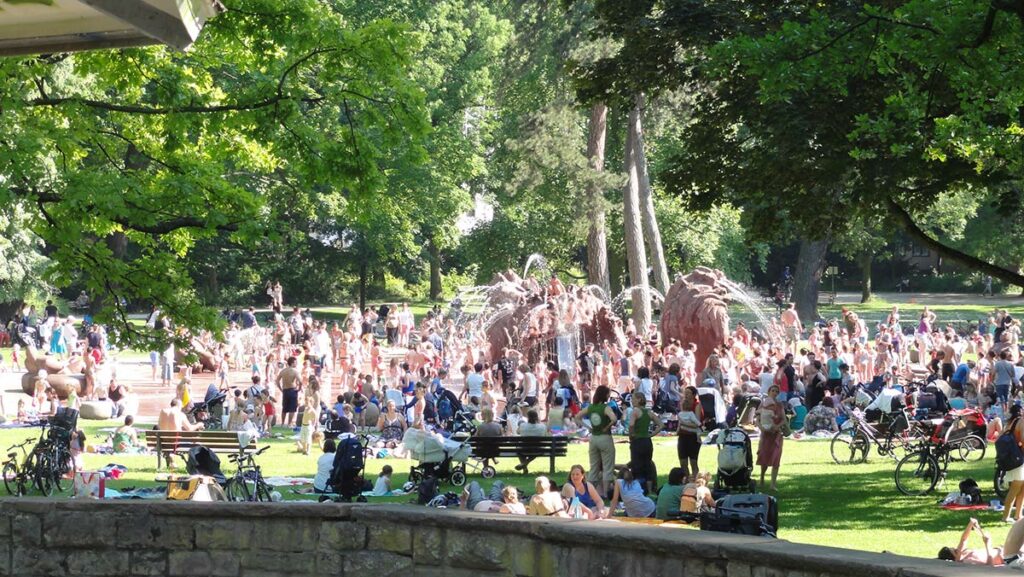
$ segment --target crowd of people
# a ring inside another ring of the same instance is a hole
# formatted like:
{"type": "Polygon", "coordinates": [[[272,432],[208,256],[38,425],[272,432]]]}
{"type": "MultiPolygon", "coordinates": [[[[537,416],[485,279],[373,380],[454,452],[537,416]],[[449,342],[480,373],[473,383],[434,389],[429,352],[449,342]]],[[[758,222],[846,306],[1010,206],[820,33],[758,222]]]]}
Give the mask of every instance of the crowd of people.
{"type": "MultiPolygon", "coordinates": [[[[191,396],[191,365],[171,348],[151,353],[152,377],[169,386],[177,382],[173,402],[159,414],[159,426],[195,430],[210,421],[192,409],[220,403],[218,416],[226,429],[269,435],[277,425],[300,429],[297,450],[310,455],[322,446],[323,429],[444,429],[455,405],[471,416],[476,436],[574,435],[588,442],[589,468],[574,467],[563,485],[538,477],[535,496],[522,501],[520,493],[501,487],[485,500],[475,488],[464,497],[466,507],[600,518],[622,503],[627,516],[654,516],[681,503],[706,503],[707,472],[700,469],[699,457],[705,434],[722,424],[745,426],[759,437],[757,457],[761,483],[769,491],[775,491],[786,437],[833,434],[854,411],[916,409],[928,383],[944,382],[940,401],[948,408],[978,407],[996,424],[1007,419],[1021,388],[1020,322],[1002,310],[967,329],[944,324],[928,306],[908,320],[898,307],[873,320],[846,308],[835,318],[805,325],[791,305],[759,331],[740,323],[711,351],[699,351],[695,343],[662,340],[656,328],[624,324],[625,341],[581,342],[573,363],[509,346],[493,357],[483,321],[435,307],[417,323],[408,304],[359,309],[354,304],[343,319],[329,322],[295,306],[285,315],[279,283],[269,283],[267,293],[273,308],[268,315],[249,308],[226,312],[228,327],[219,341],[211,332],[188,336],[203,368],[216,375],[201,400],[191,396]],[[678,464],[665,487],[657,487],[652,438],[665,434],[676,435],[678,464]],[[709,394],[726,406],[724,417],[701,401],[709,394]],[[628,457],[618,453],[613,434],[629,437],[628,457]]],[[[27,310],[16,322],[35,329],[36,345],[57,357],[85,354],[94,366],[105,361],[102,327],[91,328],[87,340],[78,339],[74,319],[61,319],[48,307],[44,319],[27,310]]],[[[152,329],[183,333],[156,309],[146,322],[152,329]]],[[[567,291],[553,278],[542,298],[555,298],[567,291]]],[[[1024,496],[1024,470],[1009,477],[1018,495],[1024,496]]],[[[127,428],[120,441],[131,444],[127,428]]]]}

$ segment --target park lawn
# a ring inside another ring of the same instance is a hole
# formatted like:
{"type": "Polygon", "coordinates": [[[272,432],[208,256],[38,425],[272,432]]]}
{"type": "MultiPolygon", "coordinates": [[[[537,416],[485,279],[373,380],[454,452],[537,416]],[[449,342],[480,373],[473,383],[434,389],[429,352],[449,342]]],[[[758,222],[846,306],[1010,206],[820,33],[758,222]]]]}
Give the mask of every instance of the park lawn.
{"type": "MultiPolygon", "coordinates": [[[[998,522],[1000,514],[992,511],[958,512],[943,510],[935,503],[949,491],[955,490],[959,481],[969,476],[977,480],[987,501],[992,498],[993,451],[991,445],[985,459],[977,463],[951,463],[948,482],[932,496],[917,498],[904,497],[896,491],[893,479],[894,462],[875,456],[866,465],[836,466],[829,456],[829,442],[787,440],[779,480],[780,537],[791,541],[872,551],[882,551],[931,558],[942,545],[955,545],[970,515],[977,516],[998,544],[1005,538],[1009,526],[998,522]]],[[[265,476],[313,477],[317,454],[307,456],[296,453],[292,439],[270,439],[259,443],[270,445],[272,449],[259,458],[265,476]]],[[[108,484],[114,488],[155,486],[156,457],[86,454],[84,460],[86,469],[98,469],[110,463],[124,464],[129,470],[125,476],[108,484]]],[[[514,473],[514,459],[505,459],[498,463],[498,478],[529,493],[533,492],[533,475],[549,473],[547,462],[535,462],[531,476],[514,473]]],[[[384,465],[391,465],[395,471],[392,484],[399,488],[405,481],[412,461],[392,458],[367,460],[366,477],[373,480],[384,465]]],[[[675,440],[672,436],[655,439],[655,458],[662,484],[671,467],[676,466],[675,440]]],[[[570,445],[568,457],[557,460],[556,481],[563,483],[572,464],[588,464],[587,444],[570,445]]],[[[36,429],[0,429],[0,449],[39,434],[36,429]]],[[[99,429],[115,427],[115,422],[81,421],[91,443],[106,437],[99,429]]],[[[699,459],[702,469],[715,469],[716,448],[705,446],[699,459]]],[[[314,498],[294,494],[290,488],[278,488],[285,500],[298,500],[314,498]]],[[[618,461],[628,460],[628,444],[616,443],[618,461]]],[[[411,496],[370,500],[376,502],[409,503],[411,496]]],[[[470,469],[469,479],[481,482],[485,489],[491,484],[470,469]]],[[[222,468],[229,476],[234,470],[222,455],[222,468]]],[[[446,486],[441,490],[459,490],[446,486]]]]}

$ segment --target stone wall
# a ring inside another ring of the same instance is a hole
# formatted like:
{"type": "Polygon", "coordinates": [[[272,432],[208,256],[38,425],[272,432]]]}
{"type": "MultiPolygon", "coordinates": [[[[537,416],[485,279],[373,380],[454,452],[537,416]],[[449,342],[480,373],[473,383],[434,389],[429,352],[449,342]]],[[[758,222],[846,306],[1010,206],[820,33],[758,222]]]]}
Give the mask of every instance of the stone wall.
{"type": "Polygon", "coordinates": [[[497,516],[405,506],[286,503],[252,504],[126,501],[111,502],[8,499],[0,502],[0,576],[186,577],[191,576],[240,577],[267,576],[454,577],[641,576],[648,577],[796,577],[869,576],[916,577],[993,573],[994,569],[975,569],[927,560],[680,529],[607,522],[582,522],[532,517],[497,516]]]}

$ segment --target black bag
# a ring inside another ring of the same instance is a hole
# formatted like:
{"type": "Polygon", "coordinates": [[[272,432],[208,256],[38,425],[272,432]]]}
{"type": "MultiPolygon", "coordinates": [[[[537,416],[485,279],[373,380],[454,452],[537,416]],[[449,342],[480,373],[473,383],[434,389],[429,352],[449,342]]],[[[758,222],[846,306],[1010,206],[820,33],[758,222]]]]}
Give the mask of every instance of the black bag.
{"type": "Polygon", "coordinates": [[[970,497],[970,505],[978,505],[982,503],[982,498],[979,486],[973,478],[968,478],[960,482],[959,489],[961,495],[966,495],[970,497]]]}
{"type": "Polygon", "coordinates": [[[916,409],[935,410],[939,408],[938,400],[935,394],[930,392],[922,392],[918,394],[916,409]]]}
{"type": "Polygon", "coordinates": [[[1017,468],[1024,464],[1024,452],[1018,444],[1017,440],[1013,433],[1017,421],[1013,421],[1006,431],[995,441],[996,455],[996,464],[999,469],[1003,471],[1009,471],[1017,468]]]}
{"type": "Polygon", "coordinates": [[[427,505],[439,494],[439,484],[437,478],[431,476],[423,479],[418,486],[418,494],[417,503],[421,505],[427,505]]]}

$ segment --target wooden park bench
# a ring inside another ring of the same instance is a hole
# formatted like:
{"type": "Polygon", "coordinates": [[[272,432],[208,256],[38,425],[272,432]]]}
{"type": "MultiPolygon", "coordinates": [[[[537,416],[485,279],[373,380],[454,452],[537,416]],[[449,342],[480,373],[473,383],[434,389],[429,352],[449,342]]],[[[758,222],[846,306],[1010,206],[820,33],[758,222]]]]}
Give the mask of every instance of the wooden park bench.
{"type": "MultiPolygon", "coordinates": [[[[177,431],[150,430],[145,431],[147,447],[157,455],[157,469],[161,469],[161,460],[165,455],[172,454],[181,455],[187,453],[191,448],[201,445],[216,453],[236,453],[242,449],[238,432],[224,431],[177,431]]],[[[245,451],[256,450],[256,439],[254,435],[245,447],[245,451]]]]}
{"type": "Polygon", "coordinates": [[[569,437],[522,437],[516,436],[506,437],[472,437],[468,440],[472,447],[472,454],[483,461],[484,467],[492,467],[491,462],[499,458],[510,457],[525,459],[521,468],[524,474],[528,474],[528,466],[531,460],[545,457],[550,459],[550,473],[555,474],[555,461],[556,457],[566,456],[569,442],[569,437]]]}

